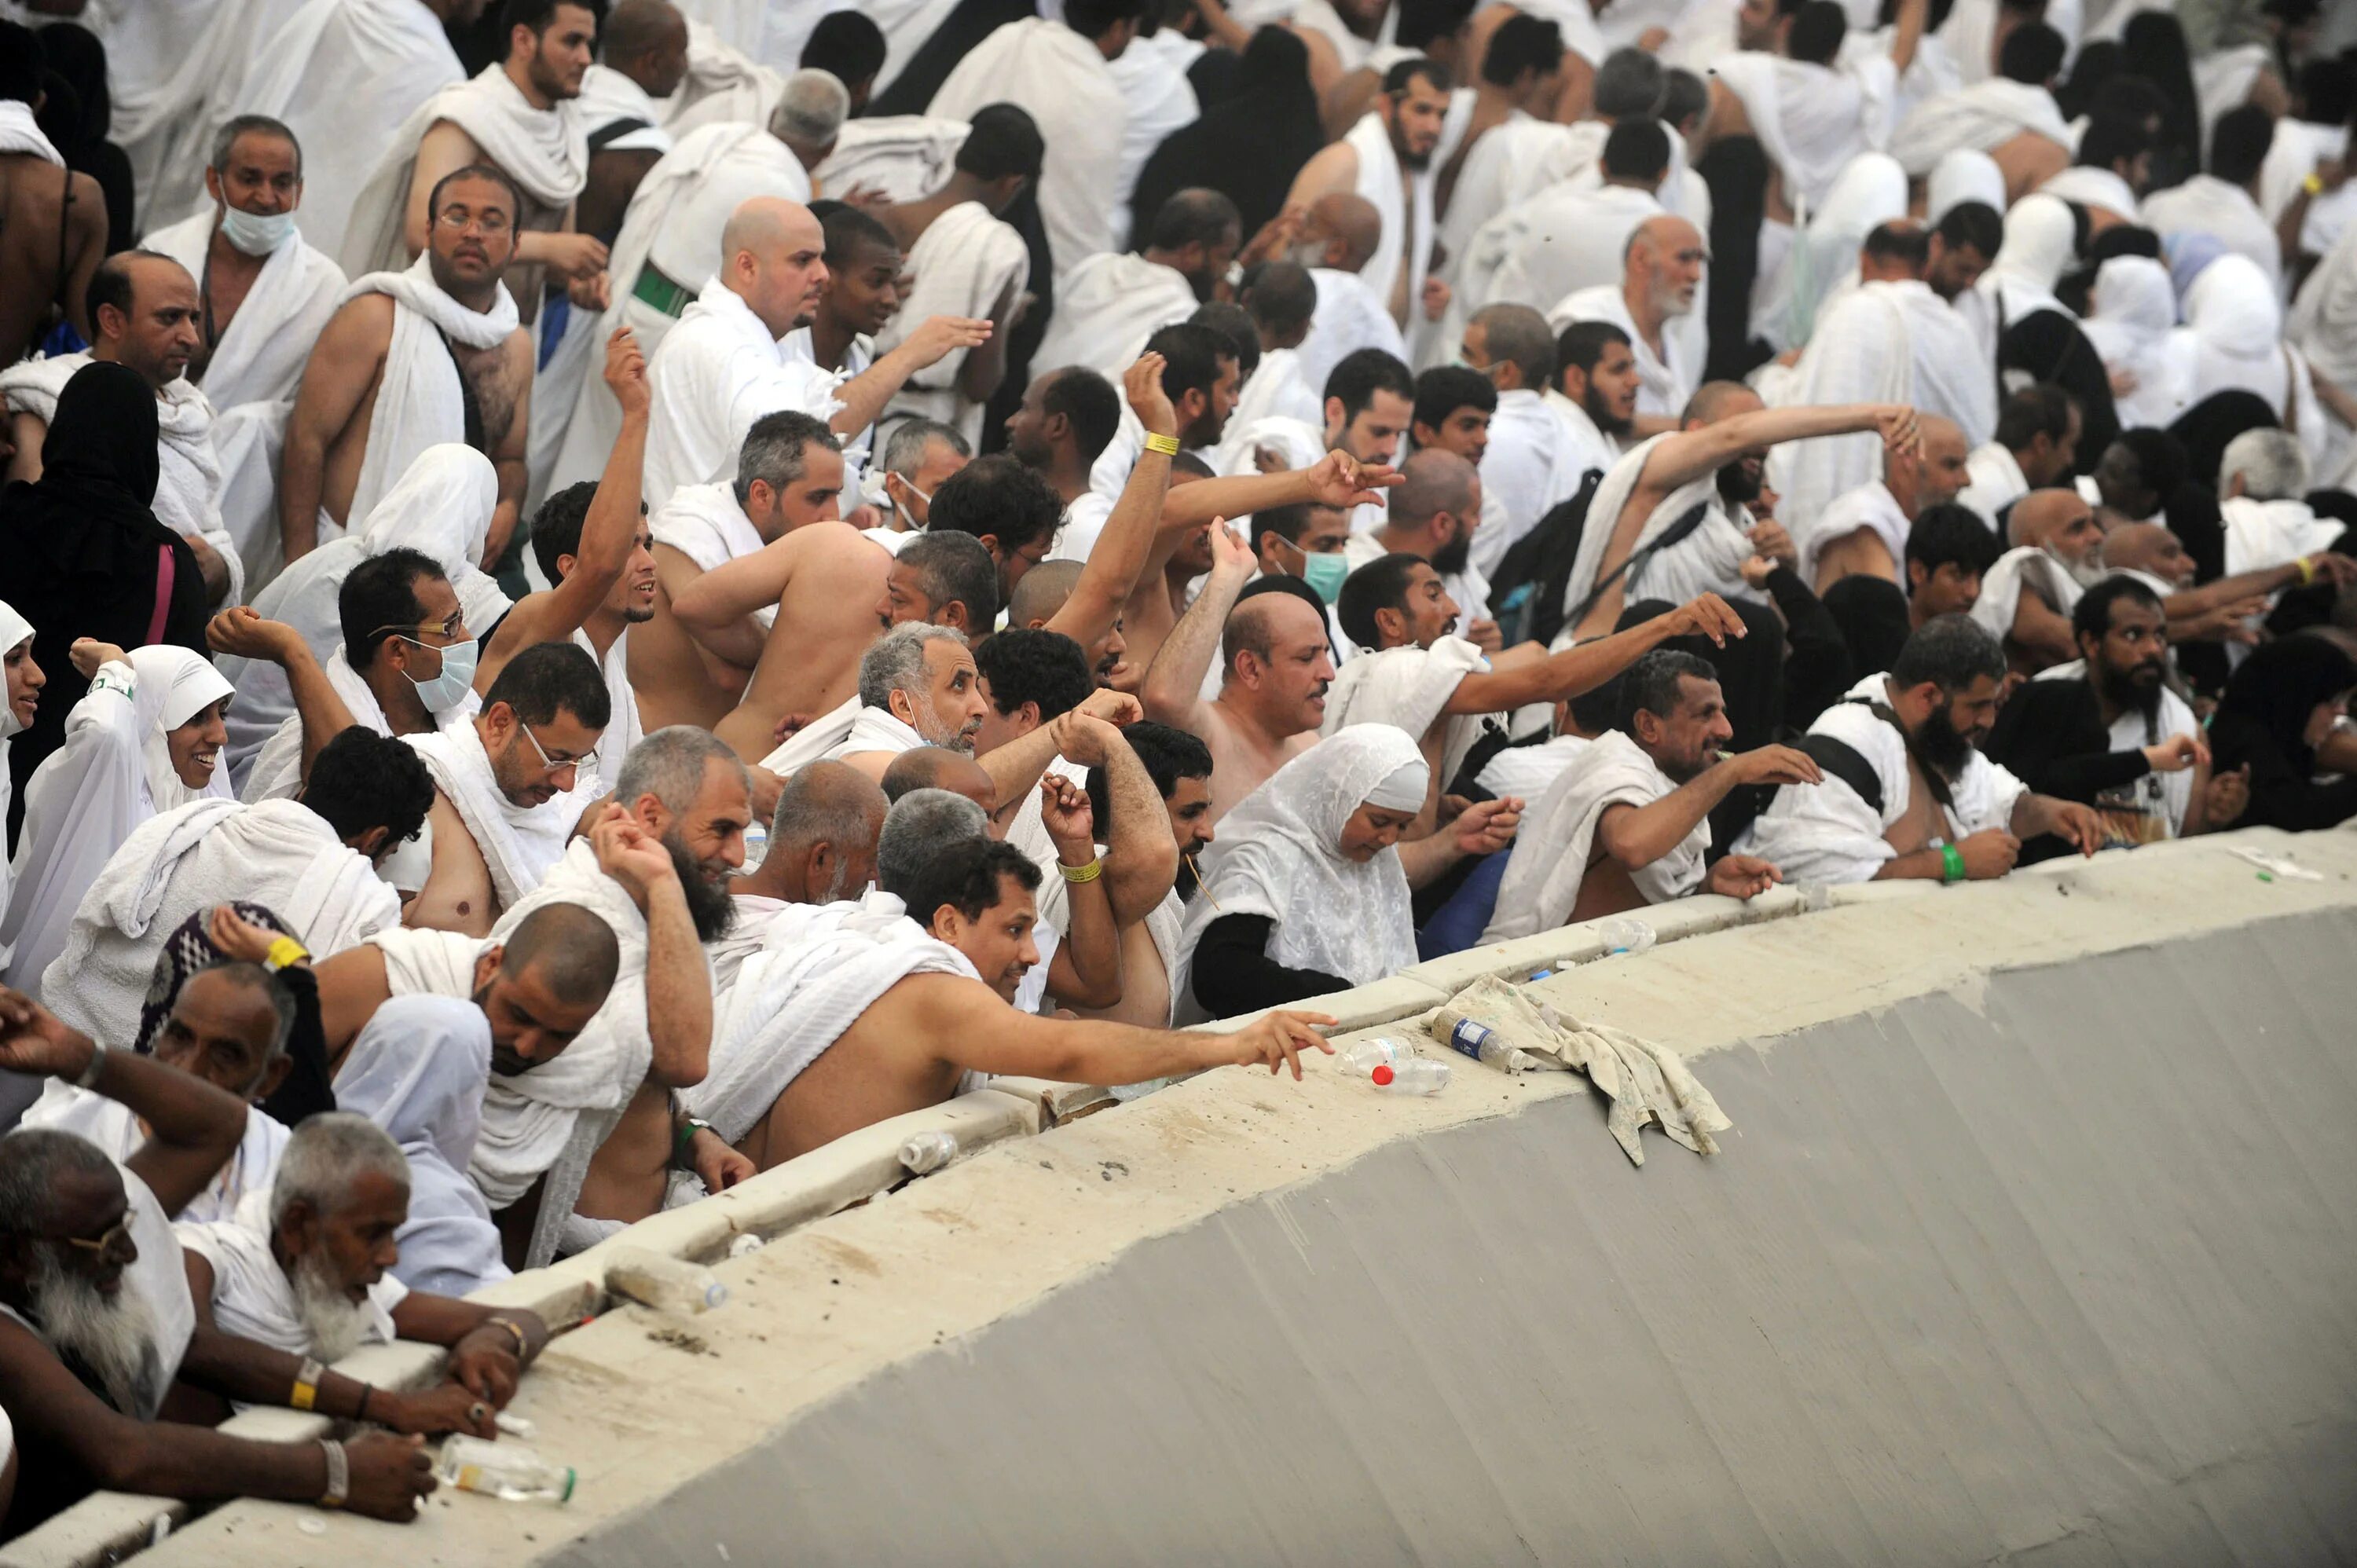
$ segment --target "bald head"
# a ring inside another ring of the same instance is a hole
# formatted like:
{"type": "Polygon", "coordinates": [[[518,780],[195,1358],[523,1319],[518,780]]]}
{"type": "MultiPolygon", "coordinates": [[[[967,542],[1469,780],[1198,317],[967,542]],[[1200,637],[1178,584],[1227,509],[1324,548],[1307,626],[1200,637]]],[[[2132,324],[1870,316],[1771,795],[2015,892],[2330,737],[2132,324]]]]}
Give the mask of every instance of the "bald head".
{"type": "Polygon", "coordinates": [[[2104,536],[2090,505],[2072,488],[2035,489],[2015,503],[2007,520],[2008,542],[2017,548],[2027,546],[2041,548],[2074,566],[2093,562],[2104,536]]]}
{"type": "Polygon", "coordinates": [[[742,297],[774,337],[780,338],[811,320],[828,276],[823,261],[825,240],[821,224],[806,206],[782,198],[756,197],[737,206],[722,231],[723,277],[728,288],[742,297]]]}
{"type": "Polygon", "coordinates": [[[653,98],[667,98],[676,90],[685,71],[688,35],[685,18],[669,0],[619,0],[608,13],[597,41],[605,64],[632,80],[653,98]]]}
{"type": "Polygon", "coordinates": [[[942,747],[920,746],[902,753],[888,765],[883,776],[881,792],[888,801],[896,802],[914,790],[929,789],[942,789],[974,801],[987,814],[996,811],[996,786],[990,774],[970,756],[942,747]]]}
{"type": "Polygon", "coordinates": [[[2197,566],[2176,535],[2164,525],[2142,521],[2120,526],[2104,536],[2104,560],[2109,567],[2141,572],[2161,579],[2179,588],[2192,586],[2197,566]]]}
{"type": "Polygon", "coordinates": [[[153,251],[135,250],[116,252],[99,263],[86,291],[88,311],[97,335],[92,359],[125,365],[158,392],[183,375],[199,342],[199,295],[196,281],[178,261],[153,251]]]}
{"type": "Polygon", "coordinates": [[[1682,414],[1682,423],[1687,425],[1709,425],[1740,413],[1755,411],[1764,406],[1757,392],[1739,381],[1715,381],[1704,383],[1693,394],[1682,414]]]}
{"type": "Polygon", "coordinates": [[[772,851],[782,845],[799,853],[820,842],[842,843],[864,840],[871,850],[888,805],[884,790],[859,770],[836,760],[810,763],[791,777],[780,789],[770,843],[772,851]]]}
{"type": "Polygon", "coordinates": [[[1919,413],[1921,450],[1910,455],[1886,450],[1884,473],[1886,486],[1911,516],[1930,506],[1950,504],[1970,482],[1967,443],[1960,426],[1946,418],[1930,413],[1919,413]]]}
{"type": "Polygon", "coordinates": [[[1310,234],[1320,241],[1340,241],[1346,252],[1341,259],[1331,263],[1345,271],[1360,271],[1373,255],[1381,242],[1382,216],[1372,202],[1351,192],[1333,192],[1319,199],[1309,209],[1308,223],[1310,234]]]}
{"type": "Polygon", "coordinates": [[[1394,527],[1420,530],[1443,511],[1461,519],[1478,515],[1476,498],[1477,469],[1461,456],[1437,447],[1424,447],[1413,453],[1402,467],[1402,483],[1394,489],[1389,499],[1389,519],[1394,527]]]}
{"type": "Polygon", "coordinates": [[[1083,572],[1083,563],[1053,559],[1030,568],[1017,584],[1008,605],[1008,626],[1017,628],[1041,627],[1061,610],[1083,572]]]}
{"type": "Polygon", "coordinates": [[[587,1010],[602,1004],[618,973],[620,959],[618,940],[608,923],[587,907],[567,903],[544,905],[522,920],[502,944],[500,970],[513,979],[532,974],[561,1005],[587,1010]]]}
{"type": "Polygon", "coordinates": [[[1263,338],[1265,348],[1296,346],[1306,334],[1316,309],[1316,286],[1307,269],[1294,262],[1278,260],[1262,265],[1243,300],[1263,338]]]}

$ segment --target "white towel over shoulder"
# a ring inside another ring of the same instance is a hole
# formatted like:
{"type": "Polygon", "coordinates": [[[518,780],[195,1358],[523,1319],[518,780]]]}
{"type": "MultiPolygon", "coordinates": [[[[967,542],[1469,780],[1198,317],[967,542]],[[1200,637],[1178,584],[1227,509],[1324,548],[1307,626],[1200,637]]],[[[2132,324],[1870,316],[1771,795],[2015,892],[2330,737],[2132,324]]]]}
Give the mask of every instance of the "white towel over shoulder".
{"type": "MultiPolygon", "coordinates": [[[[1365,651],[1343,663],[1330,686],[1320,734],[1330,736],[1353,725],[1382,724],[1401,729],[1421,745],[1467,675],[1486,668],[1488,660],[1477,645],[1458,637],[1444,636],[1426,650],[1407,646],[1382,651],[1365,651]]],[[[1483,714],[1460,714],[1448,720],[1439,776],[1440,789],[1447,789],[1486,725],[1483,714]]]]}
{"type": "MultiPolygon", "coordinates": [[[[1501,941],[1559,927],[1570,918],[1593,854],[1596,832],[1606,808],[1618,804],[1643,807],[1673,792],[1676,786],[1633,740],[1618,730],[1608,732],[1584,748],[1526,817],[1501,884],[1491,922],[1482,934],[1482,942],[1501,941]]],[[[1632,874],[1632,880],[1650,904],[1685,895],[1700,885],[1711,832],[1706,818],[1666,854],[1632,874]]]]}
{"type": "Polygon", "coordinates": [[[469,723],[433,733],[403,736],[425,763],[436,787],[458,812],[484,860],[500,907],[511,912],[539,886],[565,854],[567,842],[581,814],[603,790],[594,769],[581,769],[575,789],[532,807],[517,807],[500,791],[478,730],[469,723]]]}

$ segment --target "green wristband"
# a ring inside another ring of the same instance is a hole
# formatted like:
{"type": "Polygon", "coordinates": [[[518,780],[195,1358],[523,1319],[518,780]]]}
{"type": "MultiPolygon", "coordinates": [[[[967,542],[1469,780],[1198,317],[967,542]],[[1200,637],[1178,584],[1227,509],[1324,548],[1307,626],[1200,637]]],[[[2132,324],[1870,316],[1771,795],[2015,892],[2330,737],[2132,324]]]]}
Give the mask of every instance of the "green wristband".
{"type": "Polygon", "coordinates": [[[1943,882],[1950,884],[1960,882],[1966,878],[1966,867],[1960,850],[1954,843],[1945,843],[1940,847],[1943,862],[1943,882]]]}

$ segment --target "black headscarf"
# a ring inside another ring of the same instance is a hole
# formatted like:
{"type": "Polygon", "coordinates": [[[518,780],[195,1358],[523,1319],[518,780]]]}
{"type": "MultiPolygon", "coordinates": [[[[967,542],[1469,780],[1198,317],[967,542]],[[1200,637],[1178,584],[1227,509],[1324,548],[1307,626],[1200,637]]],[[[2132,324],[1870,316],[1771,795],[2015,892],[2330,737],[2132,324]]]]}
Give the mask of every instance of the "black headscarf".
{"type": "Polygon", "coordinates": [[[2220,767],[2230,767],[2248,758],[2254,746],[2269,747],[2300,775],[2313,772],[2314,754],[2304,736],[2308,722],[2318,705],[2357,686],[2357,665],[2341,647],[2319,636],[2300,635],[2270,641],[2253,650],[2228,680],[2215,722],[2223,737],[2232,736],[2238,756],[2232,761],[2221,758],[2220,767]]]}
{"type": "Polygon", "coordinates": [[[1297,37],[1281,27],[1267,26],[1255,32],[1236,69],[1234,95],[1220,102],[1204,104],[1200,119],[1168,136],[1146,162],[1133,197],[1134,233],[1143,236],[1161,204],[1178,190],[1199,187],[1220,190],[1236,203],[1246,240],[1277,214],[1299,169],[1325,145],[1316,94],[1309,84],[1308,49],[1297,37]]]}
{"type": "Polygon", "coordinates": [[[9,600],[35,627],[34,655],[48,680],[33,725],[10,746],[9,765],[16,782],[10,832],[21,818],[27,782],[35,768],[62,743],[67,714],[88,688],[68,656],[72,641],[87,636],[127,649],[159,641],[206,653],[204,589],[196,558],[184,539],[156,520],[151,508],[158,478],[156,400],[146,382],[124,366],[94,362],[72,376],[60,396],[43,445],[41,478],[10,483],[0,494],[0,559],[9,563],[9,600]],[[171,556],[172,582],[156,637],[162,555],[171,556]]]}
{"type": "Polygon", "coordinates": [[[137,236],[134,220],[134,178],[127,155],[110,140],[111,106],[104,47],[94,34],[75,23],[59,22],[45,27],[38,33],[48,75],[44,86],[48,95],[38,120],[70,170],[90,175],[102,188],[109,220],[108,254],[131,247],[137,236]]]}

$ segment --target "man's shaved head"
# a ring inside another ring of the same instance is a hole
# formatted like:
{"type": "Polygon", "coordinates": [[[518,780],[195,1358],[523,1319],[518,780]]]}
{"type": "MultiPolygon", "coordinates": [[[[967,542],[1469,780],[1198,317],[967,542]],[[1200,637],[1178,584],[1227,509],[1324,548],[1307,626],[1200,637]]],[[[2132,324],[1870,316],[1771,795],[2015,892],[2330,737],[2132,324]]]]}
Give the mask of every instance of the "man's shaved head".
{"type": "Polygon", "coordinates": [[[1472,464],[1458,455],[1438,447],[1425,447],[1414,452],[1401,467],[1402,483],[1391,491],[1388,503],[1389,517],[1402,528],[1423,527],[1438,512],[1446,511],[1464,520],[1473,511],[1477,471],[1472,464]]]}
{"type": "Polygon", "coordinates": [[[791,853],[801,853],[822,842],[841,845],[863,841],[870,849],[880,830],[888,804],[885,792],[861,771],[839,761],[817,761],[797,771],[780,789],[770,842],[772,852],[782,845],[791,853]]]}
{"type": "Polygon", "coordinates": [[[2030,491],[2015,503],[2007,516],[2007,541],[2012,547],[2048,545],[2057,532],[2090,510],[2073,489],[2053,488],[2030,491]]]}
{"type": "Polygon", "coordinates": [[[891,803],[920,789],[937,789],[963,796],[980,805],[987,815],[996,810],[996,785],[989,773],[970,756],[943,747],[920,746],[899,754],[888,767],[882,779],[882,796],[891,803]]]}
{"type": "Polygon", "coordinates": [[[1764,406],[1756,391],[1740,382],[1728,381],[1716,381],[1704,383],[1693,394],[1682,414],[1682,423],[1711,424],[1731,416],[1764,406]]]}
{"type": "Polygon", "coordinates": [[[724,229],[722,242],[723,253],[769,249],[791,236],[815,234],[818,246],[823,251],[823,231],[815,216],[802,204],[784,198],[757,197],[741,203],[732,213],[724,229]]]}
{"type": "Polygon", "coordinates": [[[2106,566],[2146,573],[2181,588],[2191,586],[2198,567],[2177,536],[2162,523],[2130,523],[2113,529],[2104,537],[2103,556],[2106,566]]]}
{"type": "Polygon", "coordinates": [[[599,38],[600,48],[608,59],[630,59],[675,43],[683,47],[688,34],[685,18],[669,0],[619,0],[608,13],[599,38]]]}
{"type": "Polygon", "coordinates": [[[1355,271],[1363,267],[1379,247],[1382,231],[1382,216],[1371,201],[1351,192],[1334,192],[1318,199],[1309,209],[1308,221],[1311,231],[1321,237],[1342,240],[1349,252],[1342,270],[1355,271]]]}
{"type": "Polygon", "coordinates": [[[570,1007],[592,1008],[602,1004],[618,975],[620,957],[616,936],[605,920],[585,907],[567,903],[547,904],[529,914],[504,940],[500,970],[511,977],[521,978],[532,972],[559,1003],[570,1007]]]}
{"type": "Polygon", "coordinates": [[[1700,231],[1688,220],[1672,214],[1661,214],[1646,220],[1635,228],[1628,242],[1628,252],[1632,253],[1642,245],[1660,252],[1704,243],[1700,231]]]}
{"type": "Polygon", "coordinates": [[[758,196],[737,206],[723,230],[722,277],[726,286],[740,296],[773,335],[780,338],[811,319],[829,276],[824,263],[825,236],[818,219],[803,204],[780,198],[758,196]]]}
{"type": "Polygon", "coordinates": [[[1084,570],[1082,562],[1052,559],[1028,570],[1017,585],[1008,604],[1008,626],[1018,628],[1043,625],[1062,608],[1084,570]]]}

